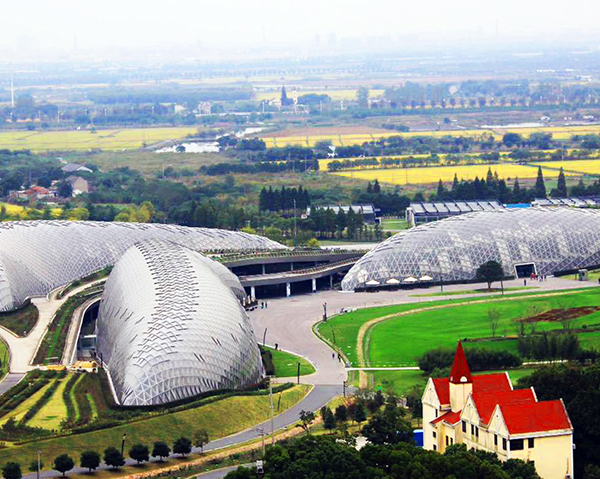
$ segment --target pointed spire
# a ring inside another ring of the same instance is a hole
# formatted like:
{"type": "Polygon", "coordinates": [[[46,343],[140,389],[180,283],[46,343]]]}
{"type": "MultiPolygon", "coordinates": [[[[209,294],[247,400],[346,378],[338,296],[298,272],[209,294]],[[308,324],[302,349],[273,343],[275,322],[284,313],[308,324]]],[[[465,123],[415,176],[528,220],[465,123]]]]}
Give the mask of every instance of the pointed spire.
{"type": "Polygon", "coordinates": [[[460,341],[459,340],[457,347],[452,368],[449,379],[450,382],[455,384],[468,383],[472,383],[473,379],[466,358],[464,350],[460,341]]]}

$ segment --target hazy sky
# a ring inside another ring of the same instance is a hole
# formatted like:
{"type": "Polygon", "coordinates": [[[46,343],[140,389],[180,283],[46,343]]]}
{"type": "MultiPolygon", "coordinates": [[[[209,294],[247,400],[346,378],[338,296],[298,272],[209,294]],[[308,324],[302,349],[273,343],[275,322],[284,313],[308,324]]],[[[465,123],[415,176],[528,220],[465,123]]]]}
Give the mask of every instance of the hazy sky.
{"type": "Polygon", "coordinates": [[[418,34],[429,37],[466,36],[471,33],[495,35],[497,24],[500,37],[508,38],[525,33],[537,32],[543,35],[570,34],[579,30],[592,31],[596,29],[600,10],[600,0],[443,0],[296,0],[99,0],[3,0],[0,21],[0,47],[43,46],[73,49],[75,36],[79,48],[120,45],[123,49],[169,43],[211,46],[223,42],[242,47],[265,40],[269,43],[314,43],[316,33],[324,44],[332,32],[339,38],[387,35],[394,39],[403,34],[418,34]]]}

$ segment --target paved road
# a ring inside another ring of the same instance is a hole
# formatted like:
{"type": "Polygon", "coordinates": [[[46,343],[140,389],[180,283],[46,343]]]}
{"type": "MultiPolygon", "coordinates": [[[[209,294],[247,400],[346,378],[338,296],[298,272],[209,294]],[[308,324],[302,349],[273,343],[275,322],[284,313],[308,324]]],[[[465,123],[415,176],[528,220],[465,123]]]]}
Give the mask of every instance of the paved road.
{"type": "MultiPolygon", "coordinates": [[[[225,477],[229,472],[236,470],[239,466],[231,466],[229,467],[223,468],[205,473],[197,475],[198,478],[203,479],[221,479],[225,477]]],[[[244,467],[250,468],[255,466],[254,464],[243,464],[243,468],[244,467]]]]}
{"type": "Polygon", "coordinates": [[[25,377],[25,373],[8,373],[0,383],[0,395],[4,394],[8,390],[19,382],[25,377]]]}

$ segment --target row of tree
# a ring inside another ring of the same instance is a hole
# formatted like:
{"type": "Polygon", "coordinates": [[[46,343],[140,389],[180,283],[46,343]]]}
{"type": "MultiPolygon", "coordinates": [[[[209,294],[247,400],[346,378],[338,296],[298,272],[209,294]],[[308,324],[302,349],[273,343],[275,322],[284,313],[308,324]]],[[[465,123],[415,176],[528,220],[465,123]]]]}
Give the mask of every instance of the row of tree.
{"type": "MultiPolygon", "coordinates": [[[[139,464],[149,461],[151,457],[156,457],[162,462],[173,453],[184,457],[192,451],[192,440],[183,436],[173,442],[172,449],[166,442],[158,441],[154,443],[151,452],[147,445],[139,443],[133,445],[129,450],[128,456],[139,464]]],[[[107,466],[115,469],[125,465],[125,458],[121,451],[115,447],[111,446],[105,449],[103,455],[93,450],[88,450],[81,453],[79,464],[81,468],[88,469],[90,473],[100,467],[102,462],[107,466]]],[[[75,467],[75,460],[66,453],[56,457],[53,462],[53,469],[64,475],[75,467]]],[[[21,464],[12,460],[4,465],[2,472],[4,479],[21,479],[22,475],[21,464]]],[[[210,441],[206,430],[199,430],[194,437],[194,445],[201,448],[210,441]]],[[[44,467],[43,462],[35,460],[29,466],[29,471],[35,472],[44,467]]]]}
{"type": "Polygon", "coordinates": [[[268,188],[263,187],[260,192],[259,199],[259,211],[265,211],[276,212],[281,211],[285,213],[296,213],[304,211],[311,203],[309,191],[300,185],[298,188],[286,188],[283,186],[279,189],[268,188]]]}

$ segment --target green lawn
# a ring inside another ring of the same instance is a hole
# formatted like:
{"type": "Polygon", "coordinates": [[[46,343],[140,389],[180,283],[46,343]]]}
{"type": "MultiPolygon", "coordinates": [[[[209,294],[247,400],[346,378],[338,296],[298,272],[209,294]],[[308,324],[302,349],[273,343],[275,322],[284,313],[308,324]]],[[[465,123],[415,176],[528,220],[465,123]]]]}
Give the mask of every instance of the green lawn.
{"type": "Polygon", "coordinates": [[[63,397],[63,393],[67,383],[69,375],[61,380],[61,383],[56,390],[50,399],[35,415],[26,425],[33,427],[38,427],[51,430],[60,430],[60,425],[62,420],[67,418],[67,409],[63,397]]]}
{"type": "Polygon", "coordinates": [[[4,313],[0,313],[0,325],[10,330],[19,336],[22,336],[28,334],[37,322],[39,315],[38,309],[34,304],[30,303],[29,305],[18,310],[4,313]]]}
{"type": "MultiPolygon", "coordinates": [[[[22,465],[26,465],[37,458],[37,451],[40,450],[43,462],[49,467],[56,456],[65,453],[78,460],[81,453],[86,450],[94,450],[102,452],[108,446],[120,447],[122,435],[127,434],[126,449],[138,442],[151,445],[154,441],[163,440],[170,444],[182,434],[190,438],[197,429],[207,429],[211,441],[243,430],[269,418],[270,414],[269,395],[259,396],[238,396],[225,399],[196,408],[150,418],[111,428],[78,435],[32,442],[25,445],[0,449],[0,465],[4,465],[7,461],[17,458],[22,465]]],[[[281,393],[280,413],[290,408],[305,396],[310,386],[298,385],[281,393]]],[[[279,393],[275,397],[275,405],[279,404],[279,393]]]]}
{"type": "MultiPolygon", "coordinates": [[[[595,289],[557,296],[533,298],[525,298],[509,301],[496,301],[492,303],[467,305],[418,313],[385,321],[375,325],[370,331],[368,357],[371,366],[396,366],[412,364],[426,351],[438,347],[453,348],[458,339],[491,337],[492,333],[487,317],[490,307],[500,312],[500,320],[496,336],[517,335],[515,319],[528,316],[535,306],[537,314],[550,309],[570,308],[580,306],[600,306],[600,293],[595,289]]],[[[600,324],[600,311],[574,320],[572,324],[574,328],[580,327],[584,324],[600,324]]],[[[537,323],[537,331],[561,329],[561,324],[556,322],[550,323],[537,323]]],[[[513,349],[513,342],[505,344],[510,346],[505,348],[503,343],[486,342],[486,346],[492,345],[504,349],[513,349]]],[[[466,348],[482,345],[466,342],[466,348]]],[[[600,345],[596,337],[590,345],[600,345]]]]}
{"type": "Polygon", "coordinates": [[[275,369],[275,377],[285,378],[297,376],[297,371],[298,363],[300,363],[300,376],[312,374],[316,371],[312,364],[303,358],[290,353],[266,347],[264,348],[271,352],[275,369]]]}
{"type": "MultiPolygon", "coordinates": [[[[415,295],[410,296],[417,297],[431,297],[450,296],[470,294],[486,294],[495,293],[499,294],[503,291],[499,288],[493,288],[490,290],[484,288],[484,289],[465,290],[459,291],[440,292],[415,295]]],[[[540,289],[537,287],[508,287],[504,288],[504,292],[510,292],[527,290],[531,290],[540,289]]]]}
{"type": "Polygon", "coordinates": [[[381,219],[381,226],[383,231],[399,231],[404,230],[409,228],[409,224],[406,220],[397,218],[393,219],[381,219]]]}
{"type": "MultiPolygon", "coordinates": [[[[412,315],[381,323],[372,330],[372,334],[381,337],[378,329],[391,322],[395,324],[402,322],[400,327],[401,335],[395,334],[394,339],[389,341],[385,351],[386,357],[382,364],[376,364],[374,357],[370,358],[372,366],[392,366],[413,365],[415,356],[429,349],[436,347],[440,338],[446,338],[442,343],[452,346],[457,339],[482,337],[490,335],[487,319],[477,316],[469,332],[456,327],[453,316],[461,317],[463,312],[457,313],[456,307],[445,310],[439,310],[418,314],[426,315],[427,326],[423,327],[419,322],[420,318],[412,315]],[[402,347],[407,337],[410,341],[409,347],[402,347]],[[448,330],[447,318],[451,316],[451,329],[448,330]],[[485,326],[483,332],[479,332],[480,326],[485,326]],[[443,319],[438,321],[438,315],[442,315],[443,319]],[[413,345],[414,340],[420,342],[413,345]]],[[[356,343],[359,330],[363,324],[373,319],[389,315],[427,307],[469,303],[486,299],[480,296],[471,298],[434,301],[367,308],[333,317],[326,322],[319,323],[316,328],[323,337],[342,351],[353,366],[358,366],[356,351],[356,343]]],[[[511,299],[508,303],[518,302],[521,307],[529,305],[529,301],[543,302],[545,298],[526,299],[530,296],[540,294],[538,291],[507,294],[502,299],[511,299]]],[[[600,304],[600,295],[598,289],[571,290],[566,294],[554,298],[572,297],[582,294],[594,304],[600,304]]],[[[486,316],[488,308],[504,302],[499,300],[477,305],[479,313],[483,310],[486,316]]],[[[515,334],[512,325],[507,331],[507,334],[515,334]]],[[[498,328],[497,334],[502,334],[502,328],[506,329],[506,325],[498,328]]],[[[495,347],[502,347],[497,343],[488,343],[495,347]]],[[[371,352],[373,349],[372,336],[370,340],[371,352]]],[[[581,344],[586,345],[584,334],[581,344]]],[[[549,291],[548,294],[553,294],[558,292],[549,291]]],[[[573,299],[562,300],[567,303],[573,299]]],[[[521,314],[527,312],[526,307],[521,314]]],[[[392,330],[397,328],[393,325],[392,330]]]]}

